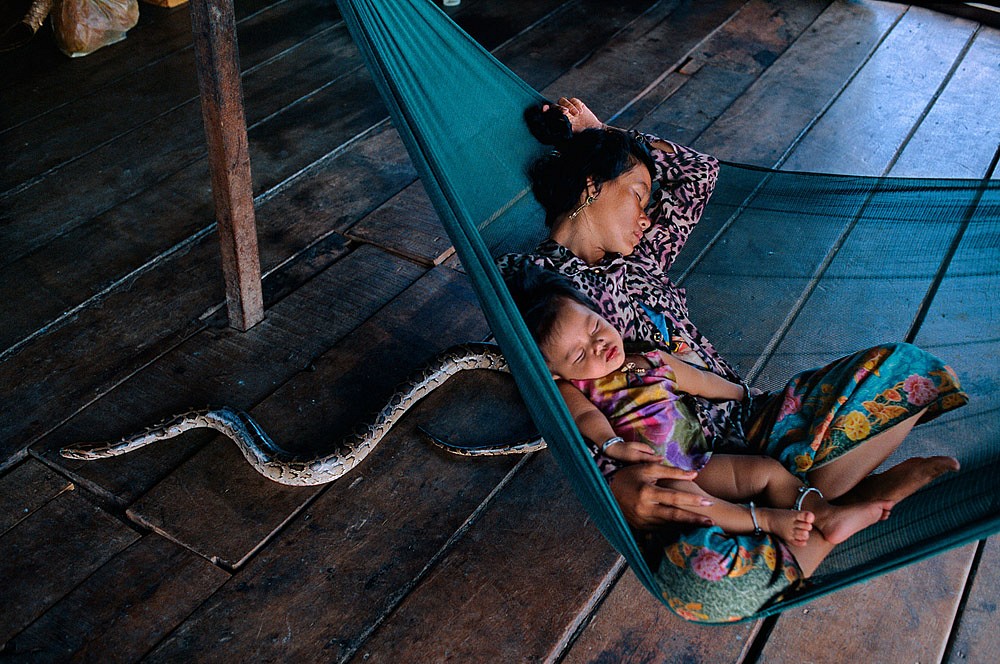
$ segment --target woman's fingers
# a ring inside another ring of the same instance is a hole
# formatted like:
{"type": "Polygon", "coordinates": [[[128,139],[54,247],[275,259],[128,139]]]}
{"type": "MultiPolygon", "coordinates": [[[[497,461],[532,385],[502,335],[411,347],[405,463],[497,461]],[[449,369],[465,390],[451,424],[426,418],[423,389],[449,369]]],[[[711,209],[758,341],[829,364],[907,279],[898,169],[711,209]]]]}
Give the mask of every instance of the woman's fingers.
{"type": "Polygon", "coordinates": [[[593,112],[578,98],[572,98],[560,97],[557,102],[564,114],[570,121],[573,133],[593,128],[603,128],[603,125],[593,112]]]}
{"type": "Polygon", "coordinates": [[[615,473],[610,485],[613,494],[629,524],[640,529],[648,529],[673,522],[696,523],[711,526],[711,521],[702,516],[686,511],[685,507],[705,506],[712,503],[702,496],[683,491],[657,486],[658,480],[690,480],[696,477],[695,473],[653,463],[643,463],[622,468],[615,473]]]}

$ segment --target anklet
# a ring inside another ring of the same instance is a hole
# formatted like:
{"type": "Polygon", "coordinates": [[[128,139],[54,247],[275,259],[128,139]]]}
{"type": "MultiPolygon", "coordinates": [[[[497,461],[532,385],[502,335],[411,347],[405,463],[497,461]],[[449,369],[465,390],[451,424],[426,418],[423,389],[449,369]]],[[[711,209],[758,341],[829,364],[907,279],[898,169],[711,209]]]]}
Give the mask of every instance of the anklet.
{"type": "Polygon", "coordinates": [[[798,489],[799,494],[795,502],[794,509],[797,511],[801,511],[802,505],[806,496],[810,493],[815,492],[821,499],[824,497],[821,491],[814,487],[809,487],[804,485],[798,489]]]}
{"type": "Polygon", "coordinates": [[[755,509],[755,505],[753,501],[749,501],[749,508],[751,517],[754,527],[753,535],[758,537],[764,534],[759,525],[755,509]]]}

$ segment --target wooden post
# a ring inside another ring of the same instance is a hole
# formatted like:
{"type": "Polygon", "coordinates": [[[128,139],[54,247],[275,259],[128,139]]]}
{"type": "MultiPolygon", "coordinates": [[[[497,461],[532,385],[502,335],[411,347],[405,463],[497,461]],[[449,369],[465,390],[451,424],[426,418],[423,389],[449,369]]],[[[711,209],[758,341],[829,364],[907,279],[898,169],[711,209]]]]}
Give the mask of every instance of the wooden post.
{"type": "Polygon", "coordinates": [[[230,325],[243,332],[264,319],[260,264],[255,223],[247,136],[239,68],[233,0],[192,0],[190,5],[197,69],[209,158],[213,193],[227,295],[227,303],[230,325]]]}

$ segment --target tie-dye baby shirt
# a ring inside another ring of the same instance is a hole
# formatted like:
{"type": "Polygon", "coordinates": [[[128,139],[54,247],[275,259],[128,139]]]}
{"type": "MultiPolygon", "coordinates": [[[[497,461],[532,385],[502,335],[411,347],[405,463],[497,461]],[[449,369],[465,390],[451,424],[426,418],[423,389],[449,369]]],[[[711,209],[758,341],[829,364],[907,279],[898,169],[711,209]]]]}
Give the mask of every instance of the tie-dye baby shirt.
{"type": "Polygon", "coordinates": [[[642,355],[653,367],[643,372],[621,370],[595,380],[577,380],[571,381],[608,419],[616,433],[627,442],[644,442],[666,458],[664,463],[684,470],[699,470],[706,465],[711,455],[711,450],[699,420],[678,391],[674,372],[669,363],[670,357],[662,351],[656,350],[642,355]]]}

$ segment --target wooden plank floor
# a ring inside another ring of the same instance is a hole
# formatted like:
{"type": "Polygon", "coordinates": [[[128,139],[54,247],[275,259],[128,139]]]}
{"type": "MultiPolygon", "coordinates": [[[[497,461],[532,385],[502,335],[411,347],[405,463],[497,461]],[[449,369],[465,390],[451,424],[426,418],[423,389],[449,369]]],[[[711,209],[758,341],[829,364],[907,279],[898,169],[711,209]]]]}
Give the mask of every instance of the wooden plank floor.
{"type": "MultiPolygon", "coordinates": [[[[510,381],[496,376],[461,376],[420,404],[352,475],[327,487],[289,488],[265,481],[218,436],[192,434],[103,463],[68,462],[56,453],[67,442],[112,438],[194,405],[228,403],[251,411],[281,445],[300,452],[325,450],[389,395],[394,384],[439,349],[489,333],[477,303],[333,3],[316,0],[245,0],[236,4],[267,312],[267,320],[243,335],[227,328],[187,10],[141,5],[140,23],[121,43],[71,61],[55,51],[47,26],[27,48],[0,56],[0,302],[0,659],[14,661],[175,661],[966,662],[1000,662],[997,616],[1000,549],[994,536],[766,621],[717,628],[685,623],[648,595],[589,521],[548,454],[472,461],[439,453],[418,436],[417,423],[465,437],[516,434],[530,428],[510,381]]],[[[448,13],[520,76],[550,97],[579,95],[615,125],[635,126],[730,160],[791,170],[926,177],[995,178],[1000,135],[1000,30],[976,22],[898,3],[836,0],[466,0],[448,13]]],[[[947,223],[880,244],[853,233],[831,247],[735,224],[713,240],[714,229],[698,228],[674,269],[688,293],[693,319],[738,368],[766,389],[801,369],[875,342],[911,338],[950,361],[975,397],[971,406],[914,432],[900,455],[970,450],[977,440],[999,438],[1000,227],[974,222],[961,234],[947,223]],[[789,271],[755,292],[754,315],[736,320],[732,311],[746,311],[747,281],[766,259],[789,271]]]]}

